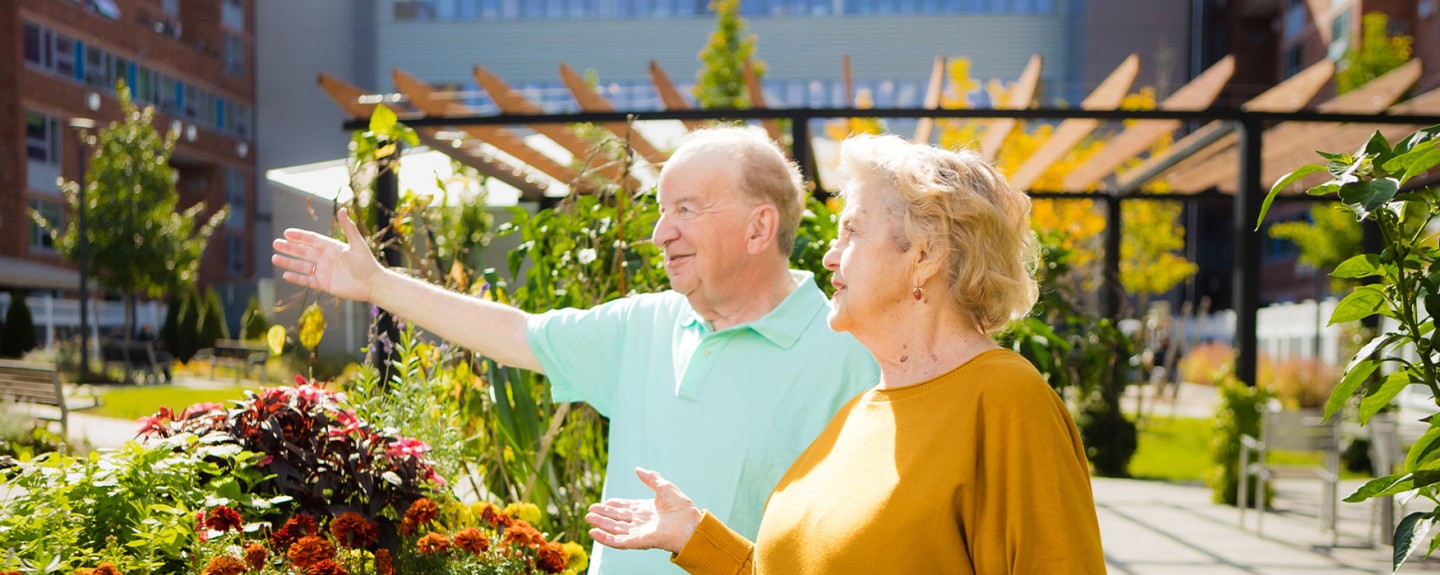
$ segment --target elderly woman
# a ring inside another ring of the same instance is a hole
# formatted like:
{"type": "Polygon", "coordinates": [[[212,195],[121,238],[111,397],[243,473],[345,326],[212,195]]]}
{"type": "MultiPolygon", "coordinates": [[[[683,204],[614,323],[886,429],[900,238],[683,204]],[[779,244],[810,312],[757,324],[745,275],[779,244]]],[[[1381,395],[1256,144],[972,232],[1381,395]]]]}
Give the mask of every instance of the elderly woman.
{"type": "Polygon", "coordinates": [[[836,289],[828,322],[834,330],[851,332],[875,357],[883,371],[877,386],[851,400],[789,469],[770,496],[754,544],[731,531],[655,472],[637,469],[640,479],[656,493],[655,500],[611,500],[592,506],[587,517],[596,541],[615,548],[669,550],[675,563],[693,573],[1104,573],[1105,568],[1083,446],[1065,405],[1024,358],[995,344],[988,336],[1029,311],[1038,293],[1032,276],[1037,253],[1029,226],[1029,200],[978,156],[911,144],[893,136],[860,136],[841,145],[842,196],[846,199],[838,238],[824,259],[836,289]]]}

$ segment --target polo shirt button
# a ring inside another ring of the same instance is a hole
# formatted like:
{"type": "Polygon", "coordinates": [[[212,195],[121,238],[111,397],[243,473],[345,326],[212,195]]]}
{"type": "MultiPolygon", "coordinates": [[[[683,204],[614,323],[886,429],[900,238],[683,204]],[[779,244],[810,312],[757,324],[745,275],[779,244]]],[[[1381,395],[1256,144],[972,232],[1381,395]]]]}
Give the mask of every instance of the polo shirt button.
{"type": "Polygon", "coordinates": [[[710,356],[711,352],[710,348],[704,348],[701,353],[705,356],[710,356]]]}

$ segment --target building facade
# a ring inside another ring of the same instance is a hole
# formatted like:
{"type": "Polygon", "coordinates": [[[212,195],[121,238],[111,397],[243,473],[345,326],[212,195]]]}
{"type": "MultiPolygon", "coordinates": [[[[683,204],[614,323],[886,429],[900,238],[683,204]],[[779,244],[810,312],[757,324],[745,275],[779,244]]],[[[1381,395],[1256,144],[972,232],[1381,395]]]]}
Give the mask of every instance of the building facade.
{"type": "MultiPolygon", "coordinates": [[[[31,209],[62,226],[75,217],[64,204],[58,180],[78,180],[81,142],[70,120],[89,117],[101,128],[120,117],[115,83],[124,80],[138,104],[156,107],[156,128],[180,133],[171,163],[176,172],[181,209],[202,201],[213,209],[229,204],[232,214],[211,239],[199,272],[201,286],[220,288],[236,319],[246,303],[237,293],[253,283],[256,270],[253,242],[256,221],[254,19],[253,0],[11,0],[0,4],[0,64],[0,231],[0,257],[12,267],[75,269],[58,255],[44,230],[30,220],[31,209]]],[[[7,274],[8,287],[59,287],[7,274]]]]}

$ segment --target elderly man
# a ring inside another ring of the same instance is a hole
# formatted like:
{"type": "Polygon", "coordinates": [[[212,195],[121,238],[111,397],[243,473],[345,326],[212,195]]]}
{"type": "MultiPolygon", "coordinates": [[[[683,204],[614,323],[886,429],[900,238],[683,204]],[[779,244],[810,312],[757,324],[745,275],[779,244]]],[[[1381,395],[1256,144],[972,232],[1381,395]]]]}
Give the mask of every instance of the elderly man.
{"type": "MultiPolygon", "coordinates": [[[[878,381],[878,369],[870,354],[848,335],[834,332],[827,326],[828,303],[810,273],[789,270],[788,257],[803,207],[804,192],[798,172],[775,144],[740,127],[700,130],[687,136],[659,175],[660,215],[652,239],[662,249],[671,291],[622,298],[587,310],[564,309],[535,314],[449,291],[380,267],[344,209],[338,217],[349,244],[293,228],[276,240],[274,261],[287,281],[349,299],[370,301],[441,336],[505,364],[546,373],[555,401],[586,401],[611,421],[605,498],[644,498],[649,492],[632,471],[642,463],[685,486],[695,501],[747,537],[755,537],[767,496],[781,476],[846,400],[878,381]]],[[[664,553],[594,548],[591,573],[659,573],[676,571],[664,553]]]]}

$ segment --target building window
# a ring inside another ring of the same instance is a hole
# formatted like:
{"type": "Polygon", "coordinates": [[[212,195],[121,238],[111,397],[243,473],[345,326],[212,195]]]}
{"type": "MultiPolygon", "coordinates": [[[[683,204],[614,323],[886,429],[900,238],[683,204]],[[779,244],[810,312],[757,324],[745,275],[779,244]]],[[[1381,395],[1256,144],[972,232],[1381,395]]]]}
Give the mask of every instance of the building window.
{"type": "Polygon", "coordinates": [[[234,133],[242,139],[248,140],[251,136],[251,108],[243,105],[235,104],[230,107],[231,121],[234,127],[234,133]]]}
{"type": "Polygon", "coordinates": [[[61,137],[58,119],[39,113],[26,111],[26,142],[27,156],[30,161],[50,165],[57,165],[61,162],[59,153],[61,137]]]}
{"type": "Polygon", "coordinates": [[[238,233],[226,234],[227,272],[228,276],[237,277],[244,276],[247,268],[246,253],[246,242],[243,234],[238,233]]]}
{"type": "Polygon", "coordinates": [[[244,41],[237,36],[230,34],[226,34],[225,39],[224,64],[226,72],[232,75],[240,76],[245,74],[246,66],[246,46],[244,41]]]}
{"type": "Polygon", "coordinates": [[[181,4],[180,0],[162,0],[162,10],[165,15],[174,18],[179,17],[181,4]]]}
{"type": "Polygon", "coordinates": [[[1283,75],[1286,78],[1293,76],[1301,70],[1302,66],[1302,45],[1298,43],[1286,49],[1284,58],[1283,75]]]}
{"type": "Polygon", "coordinates": [[[226,167],[224,179],[227,202],[230,211],[224,226],[232,230],[242,230],[246,227],[248,210],[246,201],[247,197],[246,190],[247,178],[241,170],[226,167]]]}
{"type": "Polygon", "coordinates": [[[1341,60],[1349,49],[1352,32],[1352,10],[1343,10],[1332,19],[1332,39],[1327,51],[1327,57],[1336,61],[1341,60]]]}
{"type": "Polygon", "coordinates": [[[243,4],[243,0],[224,0],[222,7],[222,25],[226,28],[235,31],[239,31],[243,32],[245,29],[245,16],[243,4]]]}
{"type": "Polygon", "coordinates": [[[46,251],[54,251],[54,241],[50,233],[52,229],[58,230],[63,223],[62,219],[63,211],[60,202],[35,199],[30,202],[30,206],[49,224],[49,228],[43,227],[33,220],[29,222],[30,231],[29,246],[31,250],[46,251]]]}

